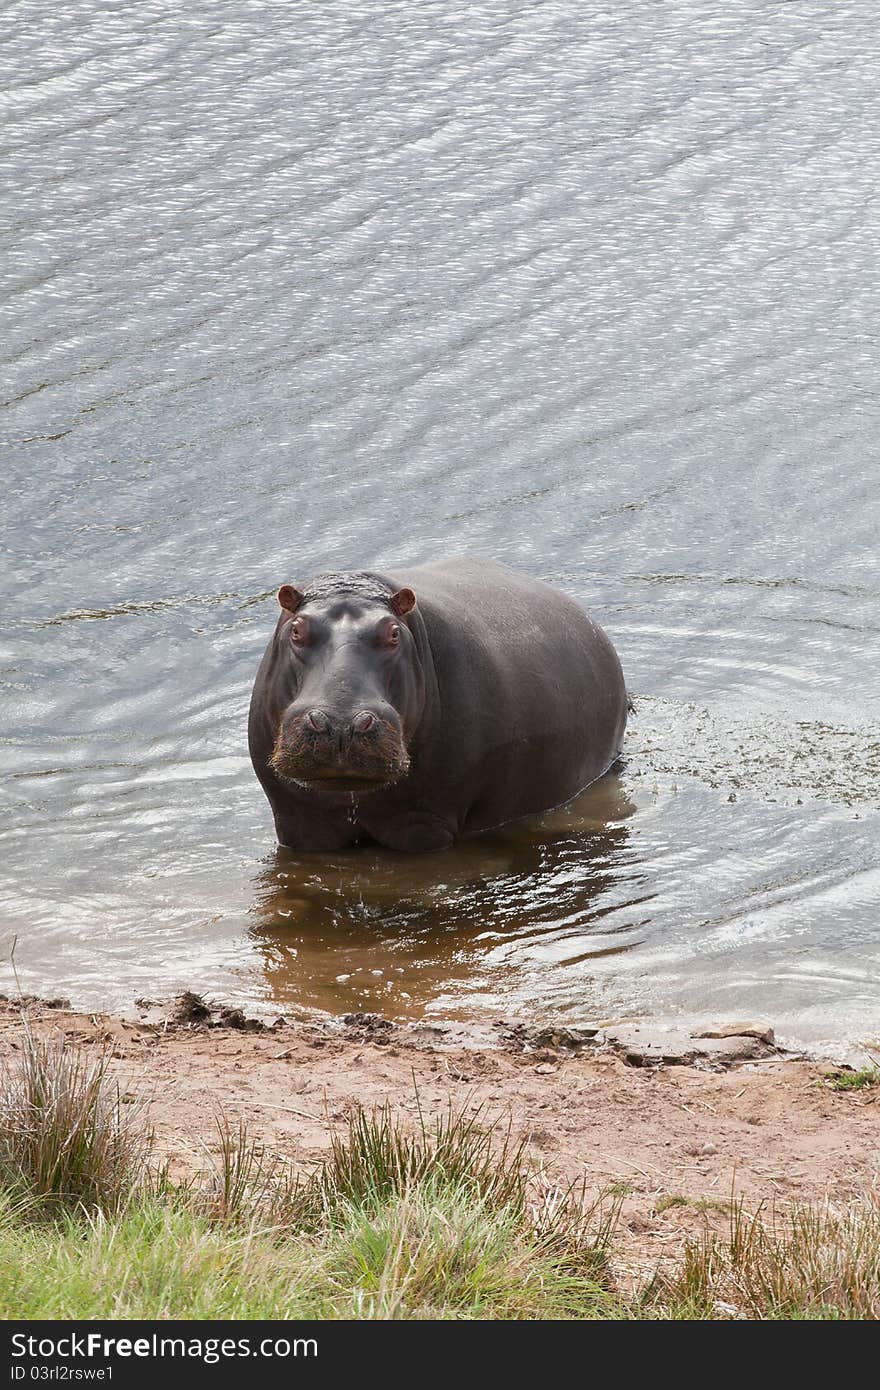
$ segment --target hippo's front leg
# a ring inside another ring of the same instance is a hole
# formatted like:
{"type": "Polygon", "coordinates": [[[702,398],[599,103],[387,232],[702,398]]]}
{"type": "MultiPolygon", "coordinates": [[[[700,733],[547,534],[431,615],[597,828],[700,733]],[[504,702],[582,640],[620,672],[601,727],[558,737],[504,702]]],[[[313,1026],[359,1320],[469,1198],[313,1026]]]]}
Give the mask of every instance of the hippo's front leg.
{"type": "Polygon", "coordinates": [[[429,812],[408,812],[364,826],[370,835],[382,846],[398,851],[412,853],[428,853],[447,849],[454,843],[456,836],[454,826],[450,820],[429,812]]]}
{"type": "Polygon", "coordinates": [[[357,843],[358,837],[356,828],[342,814],[330,815],[313,812],[307,816],[297,812],[292,813],[280,810],[275,813],[276,834],[279,844],[288,849],[308,852],[331,853],[348,848],[357,843]]]}

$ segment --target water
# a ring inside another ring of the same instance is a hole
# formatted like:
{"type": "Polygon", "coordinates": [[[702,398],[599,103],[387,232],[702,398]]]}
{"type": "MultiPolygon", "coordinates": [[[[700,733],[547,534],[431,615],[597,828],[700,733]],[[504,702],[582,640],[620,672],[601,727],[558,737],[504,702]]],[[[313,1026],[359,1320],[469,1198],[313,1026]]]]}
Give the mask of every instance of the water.
{"type": "Polygon", "coordinates": [[[365,1008],[436,1018],[768,1015],[785,1037],[812,1042],[880,1035],[880,697],[878,693],[878,342],[876,10],[872,3],[573,3],[192,3],[18,2],[3,6],[2,141],[4,171],[2,705],[3,982],[13,935],[23,987],[110,1009],[186,986],[272,1010],[365,1008]],[[244,746],[249,685],[275,616],[274,588],[323,568],[389,565],[463,551],[486,554],[549,579],[584,601],[614,638],[637,700],[624,769],[563,813],[421,860],[370,852],[317,861],[280,852],[244,746]]]}

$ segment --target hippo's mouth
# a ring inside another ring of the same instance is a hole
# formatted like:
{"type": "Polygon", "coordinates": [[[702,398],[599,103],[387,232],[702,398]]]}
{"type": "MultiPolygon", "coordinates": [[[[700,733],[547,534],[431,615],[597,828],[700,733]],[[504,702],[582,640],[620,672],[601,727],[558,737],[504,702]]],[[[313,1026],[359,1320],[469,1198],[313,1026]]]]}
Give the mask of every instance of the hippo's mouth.
{"type": "Polygon", "coordinates": [[[392,785],[399,779],[400,774],[389,776],[385,774],[367,775],[343,769],[327,769],[294,776],[287,774],[287,779],[293,781],[307,790],[337,792],[367,792],[392,785]]]}
{"type": "Polygon", "coordinates": [[[285,781],[293,783],[306,790],[316,792],[365,794],[392,786],[406,776],[410,766],[410,759],[402,742],[362,751],[361,757],[341,759],[337,762],[329,762],[310,746],[278,739],[270,763],[273,771],[285,781]]]}

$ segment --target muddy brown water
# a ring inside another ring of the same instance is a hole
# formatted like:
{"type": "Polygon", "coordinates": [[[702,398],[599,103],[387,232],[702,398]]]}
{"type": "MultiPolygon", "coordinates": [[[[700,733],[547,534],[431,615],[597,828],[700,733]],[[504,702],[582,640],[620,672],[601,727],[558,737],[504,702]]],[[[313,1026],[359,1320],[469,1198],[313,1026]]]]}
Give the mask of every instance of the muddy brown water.
{"type": "Polygon", "coordinates": [[[12,940],[23,987],[110,1009],[186,987],[277,1011],[367,1009],[429,1018],[770,1017],[784,1037],[812,1042],[880,1035],[880,763],[878,497],[880,262],[877,253],[876,11],[872,4],[652,3],[318,4],[18,2],[4,8],[2,160],[4,179],[2,628],[0,646],[2,984],[12,940]],[[275,615],[273,588],[321,569],[423,560],[456,551],[486,554],[549,579],[584,602],[613,636],[636,698],[623,768],[564,810],[418,861],[373,851],[317,860],[274,850],[268,809],[246,759],[245,724],[250,681],[275,615]]]}

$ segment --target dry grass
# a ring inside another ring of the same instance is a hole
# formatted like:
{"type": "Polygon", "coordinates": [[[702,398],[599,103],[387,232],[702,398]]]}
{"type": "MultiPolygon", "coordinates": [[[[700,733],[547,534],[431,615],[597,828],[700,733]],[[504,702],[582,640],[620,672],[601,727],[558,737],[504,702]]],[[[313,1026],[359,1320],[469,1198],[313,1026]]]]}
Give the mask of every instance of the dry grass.
{"type": "Polygon", "coordinates": [[[700,1240],[687,1242],[677,1271],[656,1279],[643,1299],[643,1308],[654,1316],[702,1318],[735,1317],[759,1320],[876,1320],[880,1315],[880,1208],[875,1194],[866,1195],[860,1203],[838,1211],[832,1207],[797,1207],[785,1213],[772,1209],[748,1213],[740,1202],[732,1209],[728,1239],[723,1240],[707,1231],[700,1240]]]}
{"type": "Polygon", "coordinates": [[[80,1207],[110,1211],[118,1210],[145,1175],[151,1139],[143,1123],[143,1105],[124,1103],[119,1087],[108,1078],[108,1055],[105,1051],[91,1057],[59,1040],[37,1040],[24,1024],[19,1057],[0,1072],[0,1186],[46,1211],[80,1207]]]}
{"type": "Polygon", "coordinates": [[[299,1199],[302,1184],[289,1163],[268,1152],[262,1143],[251,1140],[246,1123],[241,1120],[234,1129],[222,1112],[214,1118],[218,1135],[217,1156],[208,1153],[208,1168],[187,1190],[192,1206],[212,1221],[234,1223],[248,1220],[258,1213],[261,1221],[269,1225],[283,1223],[291,1218],[294,1205],[299,1199]]]}

